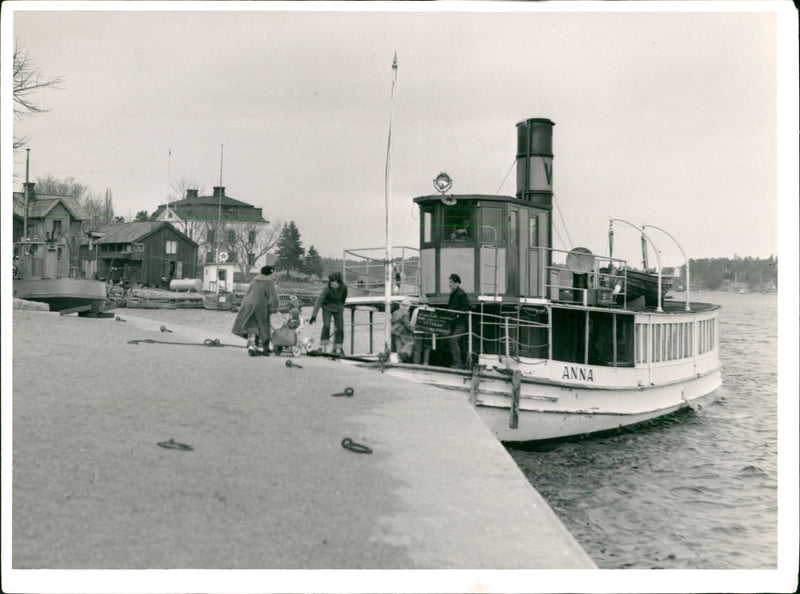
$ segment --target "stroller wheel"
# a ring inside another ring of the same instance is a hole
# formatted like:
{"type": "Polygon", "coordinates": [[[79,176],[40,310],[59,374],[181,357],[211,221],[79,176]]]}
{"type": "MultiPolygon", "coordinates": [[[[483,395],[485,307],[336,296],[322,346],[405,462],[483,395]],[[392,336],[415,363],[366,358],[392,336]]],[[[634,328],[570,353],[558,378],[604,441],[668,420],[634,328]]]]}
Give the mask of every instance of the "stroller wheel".
{"type": "Polygon", "coordinates": [[[295,358],[296,357],[300,355],[302,351],[301,347],[298,345],[296,345],[292,347],[292,354],[295,358]]]}

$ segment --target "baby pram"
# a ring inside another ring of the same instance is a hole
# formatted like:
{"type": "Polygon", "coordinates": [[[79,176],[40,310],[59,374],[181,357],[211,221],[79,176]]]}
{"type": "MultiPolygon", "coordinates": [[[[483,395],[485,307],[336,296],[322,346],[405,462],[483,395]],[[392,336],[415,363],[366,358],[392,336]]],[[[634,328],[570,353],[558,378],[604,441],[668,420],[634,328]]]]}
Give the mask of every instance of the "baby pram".
{"type": "Polygon", "coordinates": [[[275,355],[280,355],[285,351],[295,357],[313,349],[313,338],[307,337],[303,337],[299,331],[304,325],[300,315],[300,308],[294,307],[289,312],[289,316],[284,322],[282,326],[273,331],[271,339],[275,355]]]}

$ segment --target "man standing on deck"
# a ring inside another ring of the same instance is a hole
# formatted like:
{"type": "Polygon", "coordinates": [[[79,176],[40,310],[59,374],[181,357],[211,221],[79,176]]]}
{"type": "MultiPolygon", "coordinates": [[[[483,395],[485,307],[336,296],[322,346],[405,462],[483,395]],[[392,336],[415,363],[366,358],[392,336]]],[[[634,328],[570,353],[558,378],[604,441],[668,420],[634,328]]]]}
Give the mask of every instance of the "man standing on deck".
{"type": "MultiPolygon", "coordinates": [[[[452,358],[451,367],[462,369],[467,369],[466,358],[469,354],[466,351],[468,326],[466,316],[462,314],[458,314],[453,322],[452,331],[449,341],[451,354],[452,358]]],[[[460,276],[454,273],[449,276],[448,281],[450,292],[447,309],[452,310],[468,312],[471,308],[471,304],[468,297],[464,291],[460,286],[461,281],[460,276]]]]}

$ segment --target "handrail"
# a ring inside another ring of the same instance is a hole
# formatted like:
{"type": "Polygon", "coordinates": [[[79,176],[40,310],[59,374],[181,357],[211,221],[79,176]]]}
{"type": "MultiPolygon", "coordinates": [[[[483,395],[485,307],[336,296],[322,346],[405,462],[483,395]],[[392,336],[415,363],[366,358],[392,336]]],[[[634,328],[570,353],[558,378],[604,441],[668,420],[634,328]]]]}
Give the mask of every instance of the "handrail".
{"type": "Polygon", "coordinates": [[[648,225],[642,224],[643,229],[648,227],[656,229],[662,232],[672,239],[677,246],[683,256],[686,269],[686,289],[685,287],[686,298],[685,311],[691,311],[690,302],[690,265],[689,260],[680,244],[678,242],[670,233],[663,229],[654,225],[648,225]]]}
{"type": "MultiPolygon", "coordinates": [[[[543,276],[543,285],[546,295],[553,301],[567,301],[585,306],[589,305],[589,293],[592,289],[612,296],[627,295],[627,278],[623,271],[628,267],[626,260],[593,254],[594,262],[594,269],[586,273],[588,277],[587,287],[576,287],[572,285],[560,285],[557,277],[562,270],[574,273],[566,264],[566,258],[571,252],[554,248],[536,247],[529,247],[527,251],[530,259],[530,252],[550,254],[550,258],[540,258],[543,276]],[[582,299],[563,299],[560,293],[562,289],[567,291],[580,293],[582,299]],[[600,270],[607,267],[607,273],[600,270]],[[620,271],[615,274],[614,270],[620,271]],[[555,289],[555,295],[552,294],[555,289]]],[[[609,300],[601,300],[600,305],[612,307],[618,307],[613,298],[609,300]]]]}
{"type": "MultiPolygon", "coordinates": [[[[358,280],[357,289],[364,291],[368,295],[375,295],[384,294],[386,289],[386,247],[377,247],[375,248],[363,248],[343,250],[342,273],[346,283],[349,277],[356,276],[358,280]]],[[[419,294],[420,284],[420,277],[419,249],[407,246],[394,246],[391,256],[391,266],[398,266],[402,284],[410,286],[410,294],[419,294]]],[[[393,274],[389,281],[394,286],[395,280],[393,274]]],[[[402,292],[402,285],[397,292],[402,292]]]]}
{"type": "Polygon", "coordinates": [[[656,256],[658,268],[657,271],[657,281],[658,285],[657,290],[657,305],[656,312],[663,312],[662,305],[662,268],[660,256],[660,252],[653,241],[646,235],[642,229],[625,220],[614,218],[610,218],[610,222],[620,222],[628,225],[639,231],[646,240],[652,246],[656,256]]]}

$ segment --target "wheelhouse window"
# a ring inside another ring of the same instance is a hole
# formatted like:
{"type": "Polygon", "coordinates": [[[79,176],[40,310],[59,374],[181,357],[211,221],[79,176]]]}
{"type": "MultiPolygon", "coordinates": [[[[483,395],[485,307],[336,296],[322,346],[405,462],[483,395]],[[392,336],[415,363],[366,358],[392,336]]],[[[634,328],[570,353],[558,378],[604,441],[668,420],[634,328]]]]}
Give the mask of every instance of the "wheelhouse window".
{"type": "Polygon", "coordinates": [[[444,207],[442,212],[443,216],[442,223],[442,241],[461,243],[469,243],[474,241],[475,230],[474,226],[475,222],[475,215],[473,206],[463,206],[456,204],[456,205],[444,207]]]}
{"type": "Polygon", "coordinates": [[[483,206],[482,211],[481,234],[480,239],[481,245],[500,245],[503,241],[503,208],[483,206]]]}
{"type": "Polygon", "coordinates": [[[421,244],[429,244],[433,242],[433,231],[432,229],[433,213],[431,210],[422,210],[421,217],[422,215],[422,233],[421,244]]]}
{"type": "Polygon", "coordinates": [[[528,220],[529,225],[528,229],[529,229],[529,239],[528,247],[535,248],[539,246],[539,235],[538,220],[538,216],[531,214],[528,220]]]}

